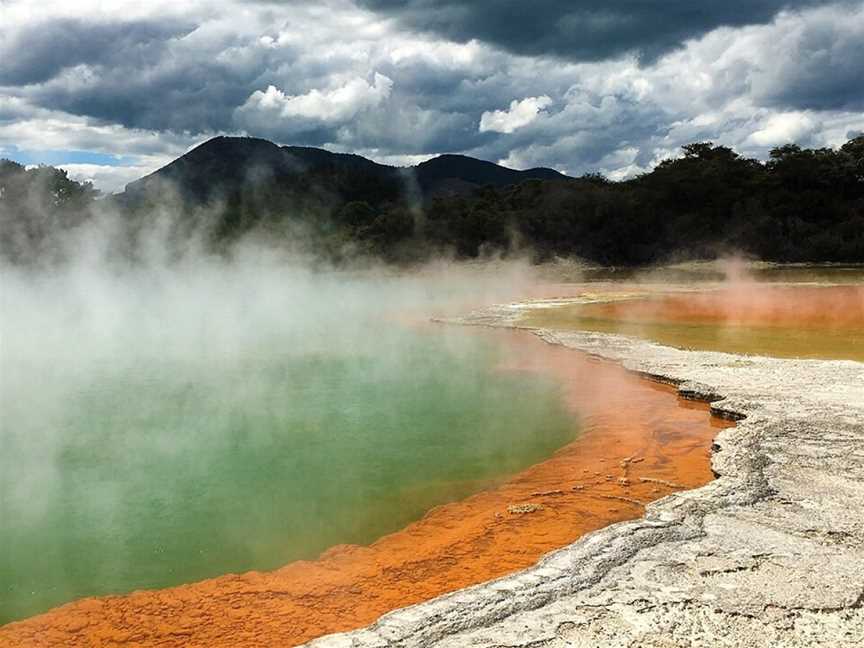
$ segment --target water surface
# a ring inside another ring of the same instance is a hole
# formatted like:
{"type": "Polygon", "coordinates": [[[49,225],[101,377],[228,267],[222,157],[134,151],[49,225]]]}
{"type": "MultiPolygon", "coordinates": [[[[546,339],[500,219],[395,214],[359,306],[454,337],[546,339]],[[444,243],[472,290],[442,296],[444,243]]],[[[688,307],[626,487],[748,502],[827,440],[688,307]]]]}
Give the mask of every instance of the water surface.
{"type": "Polygon", "coordinates": [[[401,304],[387,285],[290,287],[280,275],[259,294],[208,281],[209,293],[164,287],[124,305],[118,298],[93,304],[75,297],[54,308],[37,287],[4,301],[3,368],[0,402],[0,623],[29,616],[78,597],[168,586],[233,572],[272,569],[343,543],[368,543],[415,520],[433,506],[468,495],[542,459],[574,439],[578,424],[561,401],[559,385],[550,378],[499,369],[507,348],[495,340],[440,326],[409,327],[387,315],[401,304]]]}
{"type": "Polygon", "coordinates": [[[572,443],[492,488],[435,508],[421,519],[364,547],[342,545],[327,552],[317,561],[297,561],[275,571],[222,577],[188,585],[99,600],[98,606],[83,600],[0,630],[0,645],[29,647],[34,639],[56,645],[90,645],[110,638],[143,646],[293,646],[325,634],[363,627],[390,611],[529,567],[543,555],[607,524],[642,516],[644,503],[712,480],[709,445],[719,429],[732,423],[708,417],[708,405],[680,399],[675,388],[643,380],[615,365],[544,341],[523,331],[472,329],[475,336],[507,340],[506,372],[531,373],[554,377],[562,386],[564,401],[579,416],[580,433],[572,443]]]}
{"type": "Polygon", "coordinates": [[[530,326],[585,330],[636,336],[679,348],[782,357],[864,360],[864,285],[782,285],[762,283],[741,283],[698,292],[692,285],[684,291],[671,294],[655,294],[602,303],[574,304],[528,311],[521,323],[530,326]]]}

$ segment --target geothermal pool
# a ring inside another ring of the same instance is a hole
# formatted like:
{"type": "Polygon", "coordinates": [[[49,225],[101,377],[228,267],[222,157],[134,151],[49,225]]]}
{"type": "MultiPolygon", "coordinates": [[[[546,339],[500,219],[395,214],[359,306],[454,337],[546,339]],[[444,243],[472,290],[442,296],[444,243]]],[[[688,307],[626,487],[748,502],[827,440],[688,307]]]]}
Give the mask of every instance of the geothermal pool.
{"type": "MultiPolygon", "coordinates": [[[[641,515],[643,503],[711,480],[709,443],[723,423],[666,388],[520,333],[421,324],[428,315],[454,300],[452,282],[322,280],[240,268],[196,268],[188,276],[105,278],[22,284],[4,292],[2,331],[3,372],[0,475],[0,625],[81,597],[192,583],[185,586],[73,604],[0,630],[11,646],[139,638],[143,645],[181,645],[192,636],[208,645],[256,645],[277,638],[286,645],[369,623],[386,611],[529,566],[545,553],[609,523],[641,515]]],[[[617,332],[647,337],[675,346],[751,353],[860,359],[864,311],[862,286],[595,283],[519,287],[500,292],[472,289],[456,296],[463,314],[475,303],[500,303],[517,294],[599,297],[602,302],[527,309],[520,324],[617,332]]]]}
{"type": "Polygon", "coordinates": [[[418,330],[394,323],[380,323],[358,347],[297,348],[294,340],[271,338],[266,346],[250,345],[217,362],[212,355],[170,355],[131,367],[102,366],[87,373],[70,389],[47,374],[42,377],[46,403],[25,396],[36,387],[4,384],[0,492],[0,623],[31,615],[79,597],[175,585],[231,572],[273,569],[294,560],[313,558],[333,544],[366,544],[415,520],[433,506],[466,496],[546,457],[575,438],[578,423],[561,402],[559,385],[544,375],[499,371],[507,350],[495,340],[441,327],[418,330]],[[61,409],[47,400],[49,392],[63,388],[61,409]]]}
{"type": "Polygon", "coordinates": [[[483,488],[475,481],[476,493],[431,509],[421,519],[368,545],[337,545],[313,561],[295,561],[273,571],[224,576],[182,586],[96,600],[81,600],[0,629],[0,644],[24,647],[128,642],[132,638],[140,646],[226,646],[295,645],[321,635],[364,626],[388,611],[528,567],[546,553],[570,543],[586,533],[612,523],[641,516],[645,502],[711,481],[709,446],[719,429],[732,423],[710,417],[707,405],[681,399],[674,388],[641,379],[614,365],[547,343],[525,332],[462,328],[457,331],[500,346],[496,374],[555,380],[554,410],[563,405],[580,423],[574,440],[521,472],[483,488]]]}

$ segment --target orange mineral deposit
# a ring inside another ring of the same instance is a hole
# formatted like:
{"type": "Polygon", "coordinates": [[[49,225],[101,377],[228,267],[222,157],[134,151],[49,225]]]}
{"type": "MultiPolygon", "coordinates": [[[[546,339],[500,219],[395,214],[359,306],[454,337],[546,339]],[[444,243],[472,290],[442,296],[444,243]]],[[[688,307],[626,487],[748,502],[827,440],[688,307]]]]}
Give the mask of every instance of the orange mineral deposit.
{"type": "Polygon", "coordinates": [[[582,431],[576,440],[544,461],[487,490],[429,511],[422,519],[367,546],[337,546],[312,561],[295,562],[273,572],[234,574],[177,587],[76,601],[37,616],[0,628],[0,645],[7,647],[90,646],[195,647],[292,646],[329,633],[363,627],[387,612],[528,567],[545,554],[605,525],[643,515],[643,504],[682,489],[697,487],[711,480],[709,447],[719,428],[732,424],[709,416],[708,405],[681,400],[673,388],[639,378],[614,365],[564,348],[550,346],[526,332],[477,330],[476,334],[499,336],[513,351],[502,371],[548,372],[561,382],[568,405],[580,419],[582,431]]]}

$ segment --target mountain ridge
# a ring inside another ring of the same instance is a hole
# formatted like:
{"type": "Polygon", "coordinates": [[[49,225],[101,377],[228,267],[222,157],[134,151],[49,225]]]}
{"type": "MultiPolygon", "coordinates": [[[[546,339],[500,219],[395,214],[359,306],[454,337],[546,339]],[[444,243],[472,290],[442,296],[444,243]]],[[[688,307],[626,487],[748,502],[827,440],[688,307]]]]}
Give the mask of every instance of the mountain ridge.
{"type": "Polygon", "coordinates": [[[569,179],[566,175],[552,169],[541,167],[523,170],[510,169],[496,163],[458,154],[442,154],[416,165],[402,167],[382,164],[356,154],[334,152],[321,148],[289,145],[281,146],[263,138],[218,136],[206,141],[159,169],[126,185],[124,192],[118,194],[125,203],[144,196],[150,190],[161,192],[166,181],[174,183],[185,196],[200,200],[213,199],[217,194],[240,190],[247,183],[255,184],[265,178],[285,178],[289,176],[314,175],[320,180],[326,180],[328,175],[359,173],[375,176],[378,181],[395,182],[416,186],[424,199],[441,194],[464,193],[485,185],[500,187],[517,184],[530,179],[569,179]],[[218,191],[213,182],[222,182],[225,191],[218,191]]]}

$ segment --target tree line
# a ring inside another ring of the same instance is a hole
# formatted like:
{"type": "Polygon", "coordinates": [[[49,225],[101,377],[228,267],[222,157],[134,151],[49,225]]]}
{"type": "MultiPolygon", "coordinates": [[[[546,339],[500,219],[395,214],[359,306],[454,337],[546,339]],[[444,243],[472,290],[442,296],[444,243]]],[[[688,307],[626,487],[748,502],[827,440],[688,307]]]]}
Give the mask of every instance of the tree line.
{"type": "MultiPolygon", "coordinates": [[[[232,181],[216,202],[177,200],[184,188],[179,186],[169,207],[188,223],[204,213],[211,243],[217,248],[254,232],[273,238],[303,238],[303,244],[336,263],[360,255],[408,265],[443,253],[460,258],[530,253],[538,263],[555,257],[575,257],[604,265],[646,265],[676,260],[712,258],[733,252],[777,262],[864,262],[864,136],[855,137],[837,149],[810,149],[791,144],[773,149],[765,162],[743,157],[727,147],[705,142],[684,145],[681,157],[665,160],[647,174],[615,183],[596,173],[576,178],[530,179],[513,186],[459,186],[459,190],[425,194],[406,190],[398,174],[382,175],[370,167],[318,168],[308,175],[247,174],[242,182],[232,181]]],[[[0,160],[0,255],[20,262],[39,255],[48,236],[80,224],[99,211],[111,211],[131,224],[145,222],[164,198],[162,190],[133,205],[119,197],[100,200],[92,185],[71,180],[64,171],[50,167],[26,168],[13,162],[0,160]]],[[[204,177],[207,187],[223,187],[221,177],[204,177]]]]}
{"type": "MultiPolygon", "coordinates": [[[[454,250],[458,256],[473,257],[487,253],[526,249],[539,261],[556,256],[575,257],[606,265],[644,265],[676,260],[713,258],[734,252],[777,262],[864,262],[864,136],[856,137],[837,149],[808,149],[789,144],[772,150],[766,163],[742,157],[727,147],[704,143],[686,144],[681,158],[665,160],[650,172],[623,182],[612,182],[594,173],[572,180],[531,180],[509,188],[480,188],[469,194],[434,197],[422,210],[423,219],[408,234],[408,218],[400,205],[390,209],[387,222],[368,213],[355,236],[369,239],[383,254],[394,254],[394,239],[407,245],[410,256],[412,236],[418,245],[454,250]],[[394,220],[399,226],[384,227],[394,220]]],[[[360,213],[366,208],[352,204],[345,212],[360,213]]]]}

